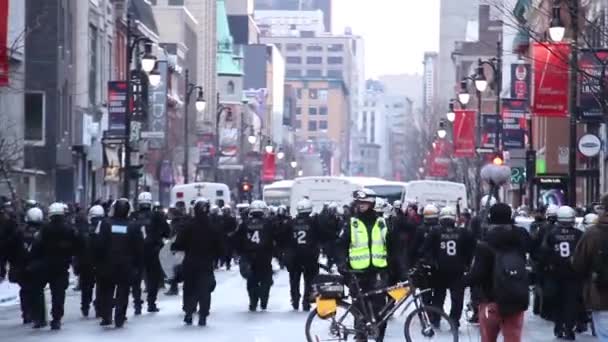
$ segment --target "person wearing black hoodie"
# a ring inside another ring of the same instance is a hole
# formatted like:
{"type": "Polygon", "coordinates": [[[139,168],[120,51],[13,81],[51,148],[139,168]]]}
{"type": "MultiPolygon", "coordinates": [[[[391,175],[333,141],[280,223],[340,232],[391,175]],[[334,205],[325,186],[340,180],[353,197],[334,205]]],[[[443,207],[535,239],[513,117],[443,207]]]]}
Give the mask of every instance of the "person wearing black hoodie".
{"type": "Polygon", "coordinates": [[[223,255],[223,233],[220,227],[212,223],[209,215],[210,209],[210,203],[208,199],[200,198],[195,201],[194,210],[194,217],[188,221],[171,246],[172,250],[185,252],[183,264],[184,291],[183,302],[183,308],[185,312],[184,323],[192,326],[193,315],[198,307],[199,317],[198,326],[206,326],[211,304],[211,294],[214,290],[216,285],[214,274],[214,262],[223,255]]]}
{"type": "MultiPolygon", "coordinates": [[[[32,245],[32,250],[31,255],[34,263],[40,264],[40,271],[37,275],[36,284],[35,307],[39,310],[44,307],[44,288],[48,283],[51,291],[52,307],[51,313],[52,317],[51,326],[52,331],[61,329],[61,319],[63,318],[66,292],[69,282],[69,275],[68,271],[73,257],[77,255],[81,247],[77,237],[77,233],[66,221],[64,204],[60,203],[54,203],[49,206],[48,214],[50,222],[44,226],[37,235],[32,245]]],[[[38,322],[44,323],[44,317],[37,317],[38,322]]]]}
{"type": "MultiPolygon", "coordinates": [[[[494,282],[494,270],[497,253],[511,251],[525,260],[526,255],[530,250],[531,241],[526,229],[512,225],[511,207],[503,203],[499,203],[492,206],[489,211],[489,224],[484,230],[486,231],[483,241],[477,244],[471,269],[464,279],[465,286],[479,286],[479,317],[481,342],[496,342],[501,331],[506,342],[519,342],[522,338],[523,322],[525,307],[513,314],[503,315],[497,303],[497,294],[494,282]]],[[[528,286],[526,277],[525,289],[528,286]]]]}

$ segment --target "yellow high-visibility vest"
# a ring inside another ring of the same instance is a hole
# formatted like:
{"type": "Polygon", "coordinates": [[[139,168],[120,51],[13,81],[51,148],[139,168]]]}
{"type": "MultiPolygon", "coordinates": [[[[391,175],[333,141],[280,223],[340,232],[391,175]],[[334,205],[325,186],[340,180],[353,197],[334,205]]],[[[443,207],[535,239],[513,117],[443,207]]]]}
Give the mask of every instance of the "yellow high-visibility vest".
{"type": "Polygon", "coordinates": [[[363,270],[367,269],[372,265],[378,268],[384,268],[388,267],[387,258],[386,238],[387,232],[386,224],[383,218],[378,218],[375,223],[371,235],[371,250],[370,248],[368,232],[367,228],[363,222],[357,218],[351,218],[350,228],[351,238],[349,252],[349,257],[350,267],[354,270],[363,270]]]}

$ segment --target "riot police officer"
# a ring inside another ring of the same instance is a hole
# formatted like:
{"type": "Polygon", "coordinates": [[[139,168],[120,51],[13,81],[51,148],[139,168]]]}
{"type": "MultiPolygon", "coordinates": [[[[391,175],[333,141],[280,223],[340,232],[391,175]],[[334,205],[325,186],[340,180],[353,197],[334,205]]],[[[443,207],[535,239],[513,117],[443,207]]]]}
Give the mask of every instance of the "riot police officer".
{"type": "Polygon", "coordinates": [[[582,236],[582,232],[574,227],[576,215],[575,210],[568,206],[563,206],[558,209],[556,215],[557,223],[554,229],[547,233],[545,249],[547,249],[546,253],[547,259],[545,263],[548,267],[547,276],[553,279],[556,286],[556,292],[554,297],[555,311],[552,315],[555,321],[554,332],[556,337],[568,340],[575,340],[574,330],[580,306],[579,297],[582,290],[579,279],[572,266],[570,261],[578,242],[582,236]]]}
{"type": "Polygon", "coordinates": [[[328,207],[327,214],[323,221],[320,222],[322,232],[322,236],[320,238],[322,241],[322,247],[327,257],[327,266],[331,268],[332,266],[336,264],[336,242],[343,224],[338,212],[338,204],[335,202],[331,202],[328,207]]]}
{"type": "MultiPolygon", "coordinates": [[[[171,212],[171,238],[175,239],[178,234],[184,229],[189,220],[189,216],[187,214],[187,210],[184,201],[179,201],[175,204],[175,208],[171,212]]],[[[171,296],[178,295],[179,291],[178,286],[182,279],[182,269],[181,265],[177,265],[174,270],[174,277],[171,279],[169,279],[170,288],[164,295],[171,296]]]]}
{"type": "Polygon", "coordinates": [[[36,275],[40,278],[36,280],[37,286],[36,302],[34,305],[38,308],[44,307],[44,295],[41,294],[48,283],[51,291],[52,306],[51,313],[52,317],[51,326],[52,331],[61,329],[61,320],[64,314],[64,309],[66,290],[69,283],[69,275],[68,271],[72,258],[77,255],[80,247],[75,230],[66,222],[65,211],[65,206],[61,203],[54,203],[49,206],[48,213],[50,222],[42,227],[32,246],[32,257],[35,263],[41,264],[41,272],[36,275]]]}
{"type": "Polygon", "coordinates": [[[231,268],[232,259],[233,255],[233,243],[232,239],[238,227],[236,218],[235,218],[229,205],[225,205],[222,209],[222,226],[224,241],[224,254],[222,258],[222,264],[227,268],[225,269],[229,271],[231,268]]]}
{"type": "Polygon", "coordinates": [[[249,208],[249,217],[240,225],[236,238],[238,245],[238,250],[241,257],[240,263],[241,273],[247,280],[247,288],[249,296],[249,311],[256,311],[259,305],[262,310],[267,310],[270,289],[273,283],[272,259],[276,238],[272,223],[266,218],[267,206],[263,201],[257,200],[252,202],[249,208]]]}
{"type": "Polygon", "coordinates": [[[159,258],[159,252],[163,245],[163,238],[169,238],[170,234],[170,228],[164,217],[164,213],[152,211],[152,195],[148,192],[141,192],[138,197],[138,210],[134,215],[134,220],[141,229],[144,236],[144,268],[138,272],[133,287],[133,293],[136,315],[141,314],[141,307],[142,303],[141,294],[141,286],[142,270],[145,275],[145,281],[147,293],[147,312],[158,312],[159,310],[156,303],[158,292],[162,278],[162,270],[159,258]]]}
{"type": "Polygon", "coordinates": [[[550,265],[546,263],[549,258],[547,254],[549,250],[546,240],[549,234],[557,226],[557,214],[559,207],[552,204],[547,207],[545,212],[546,220],[544,224],[539,227],[537,232],[532,237],[532,247],[531,258],[537,267],[536,278],[537,287],[536,291],[540,299],[538,304],[541,318],[554,322],[555,304],[555,293],[556,285],[553,277],[549,276],[549,269],[550,265]]]}
{"type": "MultiPolygon", "coordinates": [[[[433,296],[431,301],[432,305],[442,310],[448,288],[450,292],[451,304],[450,317],[458,327],[462,312],[464,296],[464,286],[462,281],[465,271],[472,259],[472,254],[476,243],[469,232],[456,226],[456,211],[450,207],[445,207],[439,213],[439,226],[431,228],[425,243],[426,260],[433,266],[434,274],[434,281],[433,296]]],[[[432,323],[437,324],[439,317],[431,317],[432,323]]]]}
{"type": "Polygon", "coordinates": [[[0,283],[5,279],[7,270],[6,265],[8,261],[10,254],[12,242],[14,240],[17,227],[17,222],[14,216],[11,203],[5,199],[2,200],[5,202],[0,202],[0,283]]]}
{"type": "Polygon", "coordinates": [[[275,251],[275,256],[278,260],[281,269],[285,269],[286,256],[288,243],[291,238],[291,233],[290,229],[291,225],[291,218],[289,215],[287,207],[284,205],[280,205],[277,210],[277,215],[274,221],[275,236],[277,237],[277,245],[275,251]]]}
{"type": "Polygon", "coordinates": [[[128,305],[129,291],[135,271],[143,268],[144,250],[144,239],[141,226],[129,219],[131,205],[127,199],[121,198],[114,202],[110,210],[110,218],[102,222],[97,230],[98,234],[98,248],[96,252],[96,258],[99,292],[98,304],[101,312],[102,320],[100,326],[108,326],[112,324],[112,311],[114,307],[114,323],[117,328],[121,328],[126,321],[126,313],[128,305]],[[116,292],[116,300],[113,299],[116,292]]]}
{"type": "Polygon", "coordinates": [[[297,203],[296,209],[298,214],[289,227],[290,237],[288,241],[286,261],[289,273],[290,283],[291,302],[294,310],[298,310],[300,301],[300,283],[303,275],[304,281],[304,291],[302,301],[302,309],[306,311],[310,310],[311,290],[313,278],[318,274],[319,270],[318,260],[320,251],[321,234],[317,220],[311,216],[313,209],[313,205],[311,201],[307,199],[303,199],[297,203]]]}
{"type": "MultiPolygon", "coordinates": [[[[74,271],[79,277],[79,285],[81,292],[81,312],[84,317],[88,317],[90,306],[93,296],[93,290],[95,286],[95,264],[94,266],[95,254],[94,256],[96,237],[95,232],[105,215],[104,209],[99,205],[95,205],[89,209],[88,216],[88,226],[79,226],[79,238],[82,244],[81,250],[75,259],[74,266],[74,271]]],[[[98,307],[95,305],[95,310],[98,315],[98,307]]]]}
{"type": "Polygon", "coordinates": [[[223,233],[220,228],[212,223],[209,216],[210,206],[209,200],[204,198],[198,198],[195,203],[193,211],[195,216],[190,219],[171,246],[172,250],[185,252],[185,257],[183,263],[184,292],[183,303],[183,308],[185,312],[184,322],[188,325],[192,324],[193,316],[198,306],[199,317],[198,326],[206,326],[208,317],[210,308],[211,294],[215,290],[216,283],[213,271],[215,259],[223,255],[223,233]]]}

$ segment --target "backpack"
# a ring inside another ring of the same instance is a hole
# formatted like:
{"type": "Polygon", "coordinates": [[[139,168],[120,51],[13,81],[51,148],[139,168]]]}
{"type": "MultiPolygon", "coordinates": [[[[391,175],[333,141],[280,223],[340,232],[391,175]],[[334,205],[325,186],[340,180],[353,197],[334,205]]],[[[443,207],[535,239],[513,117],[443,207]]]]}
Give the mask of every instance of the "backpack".
{"type": "Polygon", "coordinates": [[[525,257],[518,251],[514,249],[508,250],[494,250],[495,254],[493,272],[493,292],[495,300],[498,306],[499,313],[503,316],[507,316],[527,310],[529,303],[529,281],[525,257]]]}
{"type": "Polygon", "coordinates": [[[592,280],[595,285],[600,291],[604,290],[608,290],[608,239],[601,242],[601,246],[595,254],[592,259],[592,265],[591,269],[592,273],[592,280]]]}

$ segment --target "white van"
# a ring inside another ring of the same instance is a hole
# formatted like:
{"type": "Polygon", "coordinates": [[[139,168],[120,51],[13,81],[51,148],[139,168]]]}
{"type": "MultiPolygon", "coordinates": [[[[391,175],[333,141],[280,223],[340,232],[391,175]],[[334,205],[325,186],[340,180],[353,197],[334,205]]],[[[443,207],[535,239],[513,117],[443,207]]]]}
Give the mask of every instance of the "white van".
{"type": "Polygon", "coordinates": [[[268,185],[264,186],[263,193],[263,199],[268,205],[275,206],[285,205],[286,206],[290,206],[291,197],[291,193],[294,181],[292,180],[281,180],[268,185]]]}
{"type": "Polygon", "coordinates": [[[449,206],[456,207],[458,198],[461,198],[460,205],[461,205],[461,209],[468,208],[467,192],[464,184],[446,181],[424,180],[420,180],[418,181],[412,181],[407,183],[406,190],[403,200],[404,202],[415,201],[421,206],[428,204],[434,204],[440,206],[449,206]]]}
{"type": "Polygon", "coordinates": [[[297,215],[296,207],[297,203],[303,198],[307,198],[313,202],[313,211],[319,213],[322,209],[325,202],[336,202],[340,207],[344,205],[349,205],[353,198],[354,191],[361,190],[365,187],[350,180],[346,177],[303,177],[298,178],[294,181],[291,193],[291,205],[290,211],[292,215],[297,215]]]}
{"type": "Polygon", "coordinates": [[[191,201],[195,200],[200,197],[208,198],[211,204],[217,204],[219,200],[223,200],[225,204],[229,204],[231,201],[230,189],[226,184],[220,183],[211,183],[202,182],[198,183],[192,183],[174,186],[171,190],[170,197],[173,207],[177,201],[184,201],[187,207],[190,206],[191,201]]]}

